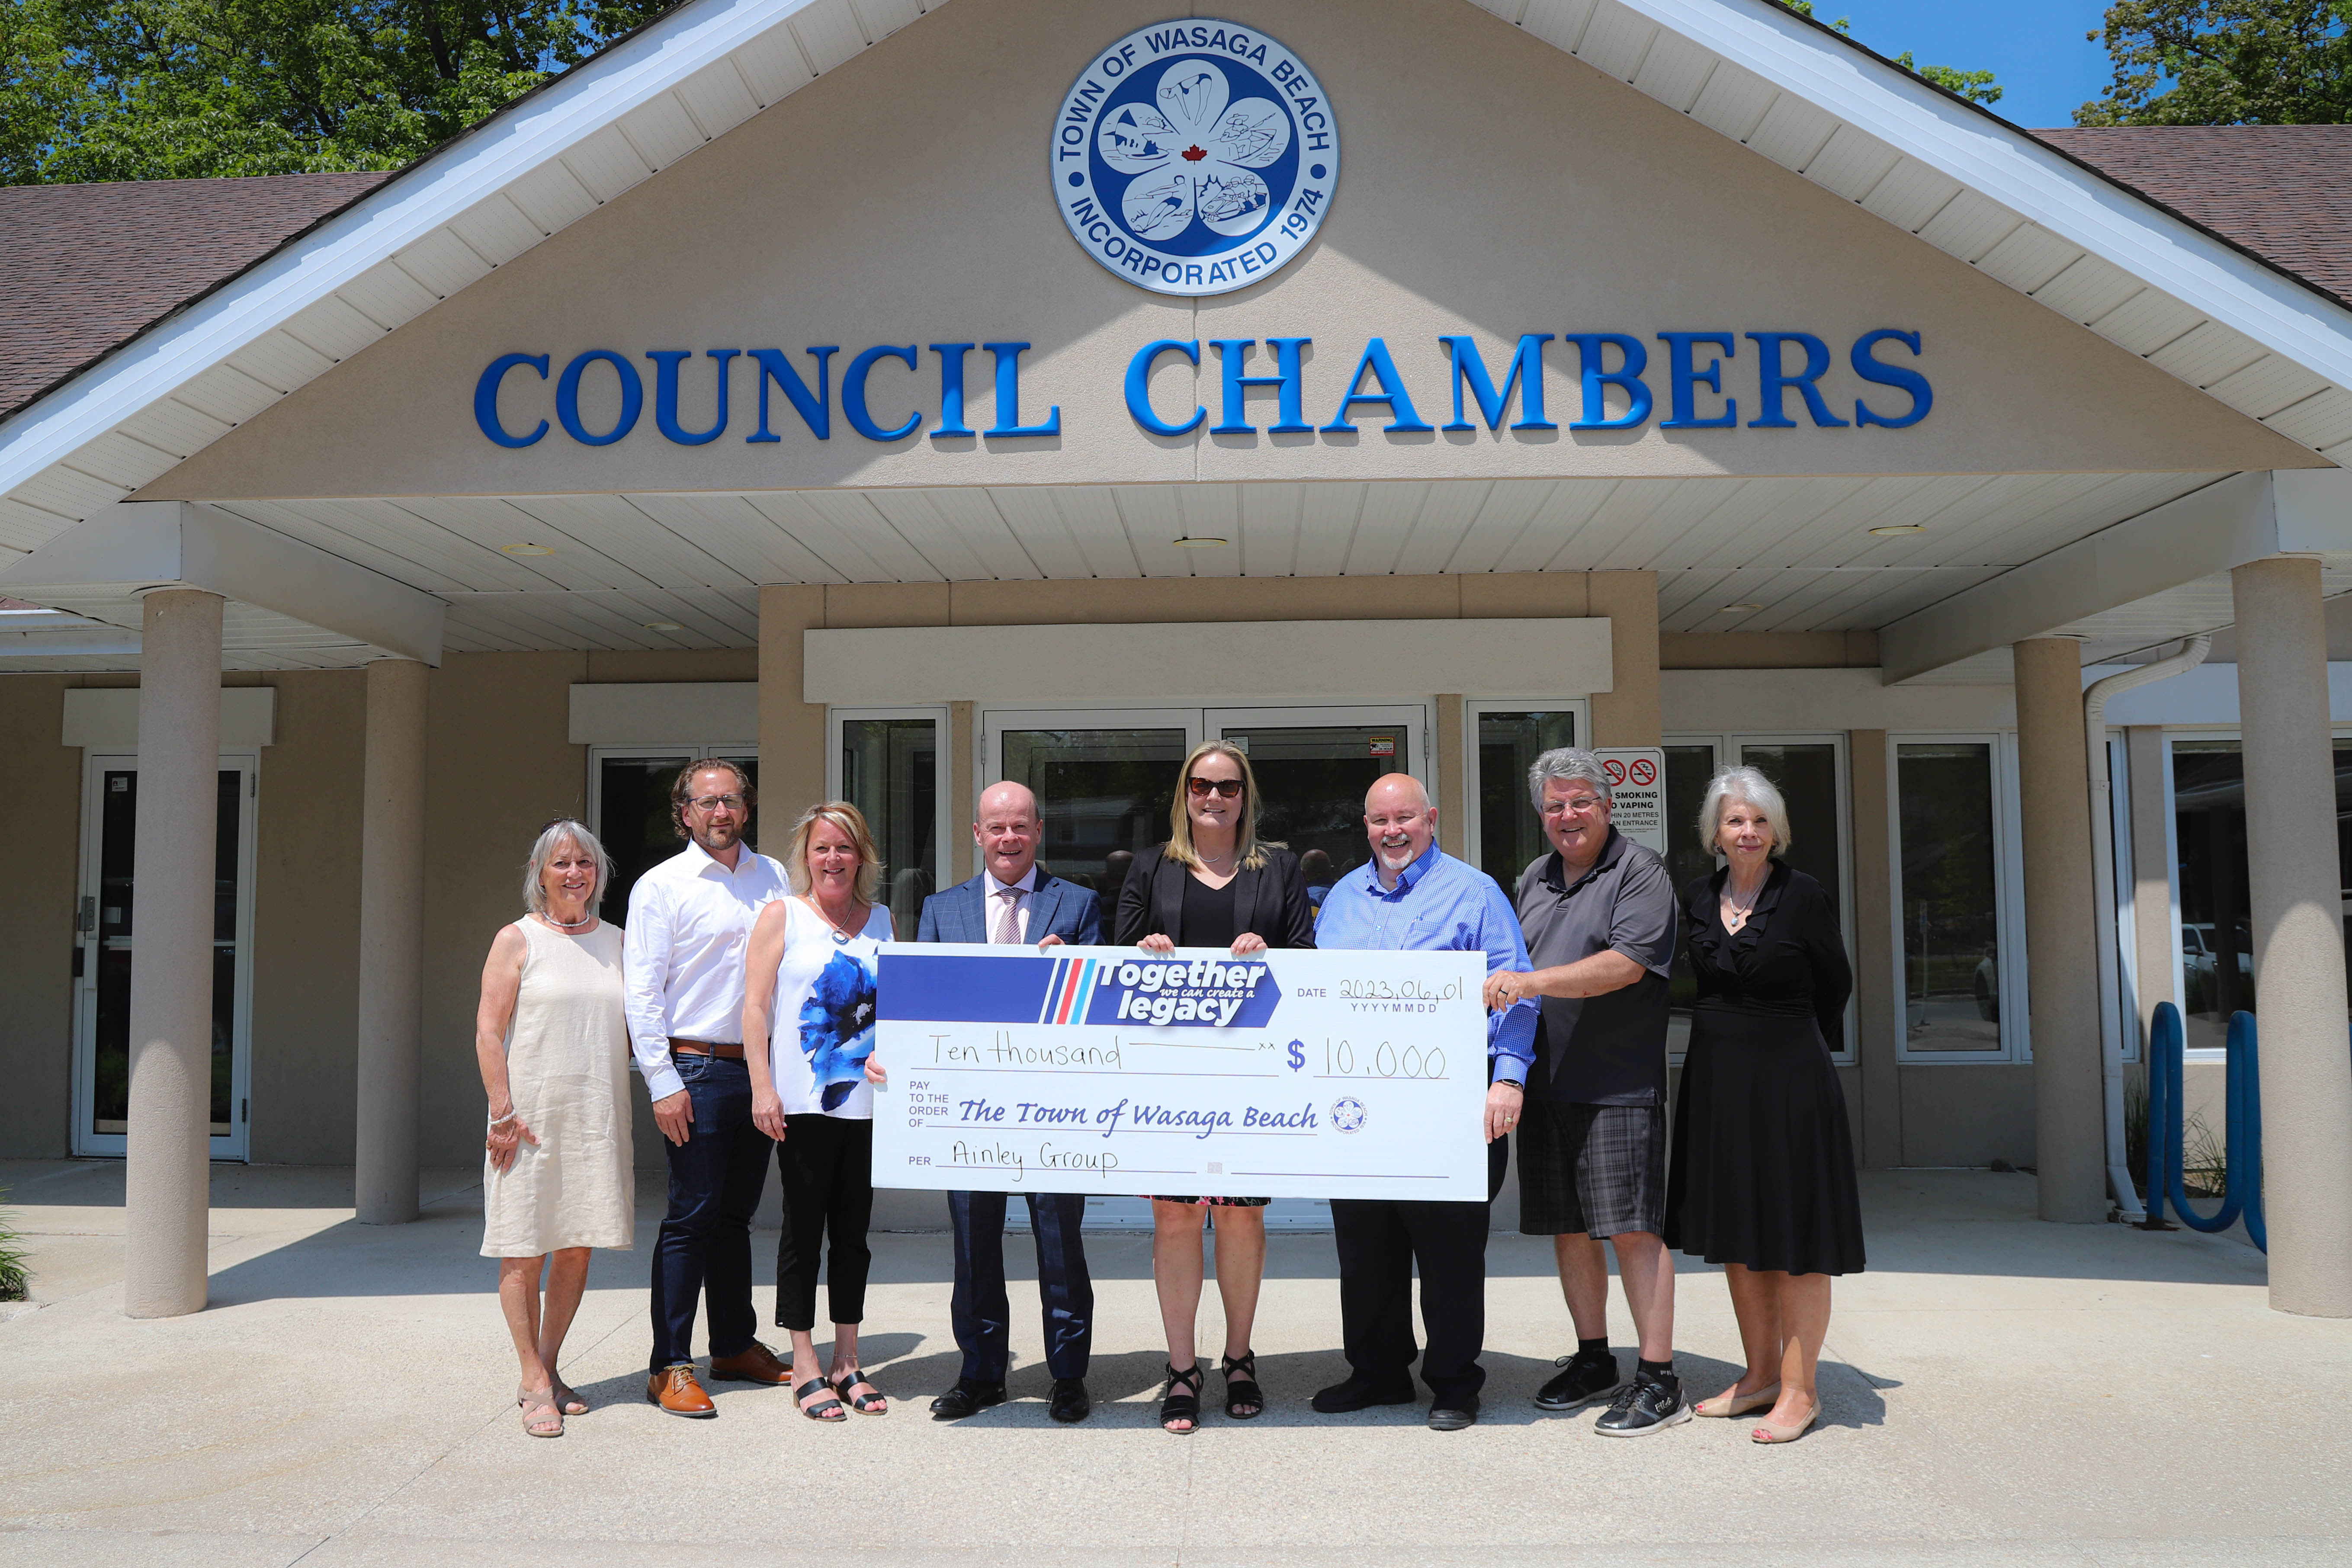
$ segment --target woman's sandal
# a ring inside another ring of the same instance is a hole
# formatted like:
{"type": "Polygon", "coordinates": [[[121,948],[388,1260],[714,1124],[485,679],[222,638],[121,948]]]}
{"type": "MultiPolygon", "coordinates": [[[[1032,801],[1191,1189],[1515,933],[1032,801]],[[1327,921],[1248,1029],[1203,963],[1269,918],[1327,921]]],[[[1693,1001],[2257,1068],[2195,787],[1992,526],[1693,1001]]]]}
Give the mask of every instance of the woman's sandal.
{"type": "MultiPolygon", "coordinates": [[[[833,1423],[846,1420],[839,1399],[828,1397],[814,1405],[800,1403],[801,1413],[809,1419],[825,1423],[833,1423]]],[[[830,1393],[831,1385],[822,1377],[810,1379],[794,1389],[795,1402],[805,1402],[811,1394],[822,1391],[830,1393]]]]}
{"type": "Polygon", "coordinates": [[[1203,1370],[1197,1362],[1181,1373],[1170,1363],[1165,1368],[1168,1392],[1160,1407],[1159,1421],[1163,1429],[1174,1435],[1188,1436],[1199,1428],[1200,1405],[1198,1396],[1203,1386],[1203,1370]],[[1183,1427],[1172,1426],[1177,1421],[1187,1422],[1183,1427]]]}
{"type": "Polygon", "coordinates": [[[861,1369],[853,1368],[835,1378],[831,1385],[836,1394],[859,1414],[877,1415],[887,1415],[888,1411],[887,1397],[861,1369]],[[851,1390],[861,1385],[867,1387],[872,1393],[862,1395],[853,1394],[851,1390]]]}
{"type": "Polygon", "coordinates": [[[555,1404],[551,1390],[520,1390],[517,1402],[522,1412],[523,1429],[531,1436],[548,1438],[562,1437],[564,1434],[563,1415],[555,1404]]]}
{"type": "Polygon", "coordinates": [[[1265,1408],[1264,1395],[1256,1376],[1255,1351],[1247,1351],[1238,1358],[1227,1356],[1222,1359],[1221,1370],[1226,1383],[1225,1413],[1230,1420],[1247,1420],[1261,1415],[1265,1408]]]}
{"type": "Polygon", "coordinates": [[[582,1396],[560,1379],[552,1380],[551,1390],[560,1411],[566,1416],[583,1415],[590,1409],[582,1396]]]}
{"type": "Polygon", "coordinates": [[[1777,1426],[1769,1422],[1759,1423],[1751,1433],[1751,1441],[1760,1445],[1774,1445],[1792,1442],[1801,1436],[1814,1424],[1820,1414],[1820,1405],[1818,1398],[1802,1421],[1791,1426],[1777,1426]]]}
{"type": "Polygon", "coordinates": [[[1704,1417],[1730,1417],[1744,1415],[1759,1409],[1768,1409],[1777,1403],[1780,1385],[1776,1384],[1744,1395],[1737,1392],[1737,1385],[1719,1395],[1699,1402],[1693,1406],[1693,1415],[1704,1417]]]}

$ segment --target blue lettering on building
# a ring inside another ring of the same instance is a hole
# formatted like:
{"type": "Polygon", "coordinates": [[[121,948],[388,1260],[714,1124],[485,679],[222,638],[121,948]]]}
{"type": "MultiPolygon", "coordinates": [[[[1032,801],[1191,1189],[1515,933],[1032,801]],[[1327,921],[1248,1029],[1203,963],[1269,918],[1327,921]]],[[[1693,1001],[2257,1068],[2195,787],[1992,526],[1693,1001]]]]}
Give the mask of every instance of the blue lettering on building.
{"type": "MultiPolygon", "coordinates": [[[[1903,430],[1920,425],[1936,403],[1920,332],[1887,327],[1861,333],[1845,352],[1843,368],[1866,391],[1843,417],[1837,354],[1824,336],[1799,330],[1737,331],[1727,328],[1654,332],[1528,332],[1486,349],[1465,333],[1437,337],[1433,353],[1402,352],[1377,334],[1310,377],[1307,336],[1147,342],[1129,359],[1121,384],[1104,389],[1139,429],[1159,438],[1318,435],[1361,438],[1354,411],[1368,406],[1388,415],[1375,434],[1425,437],[1434,429],[1418,412],[1417,395],[1453,414],[1442,429],[1457,437],[1501,437],[1507,431],[1533,440],[1561,427],[1547,415],[1547,370],[1572,382],[1577,413],[1570,432],[1685,431],[1903,430]],[[1189,409],[1177,406],[1173,383],[1199,390],[1189,409]],[[1309,421],[1309,404],[1334,410],[1320,426],[1309,421]],[[1158,401],[1150,383],[1164,369],[1158,401]],[[1175,374],[1177,356],[1193,369],[1175,374]]],[[[831,362],[841,347],[647,350],[637,356],[599,347],[576,353],[551,380],[550,353],[508,352],[492,358],[472,385],[472,414],[484,437],[503,448],[531,447],[559,427],[580,446],[615,446],[637,432],[647,393],[638,360],[654,364],[652,431],[636,438],[699,447],[743,427],[744,391],[755,394],[748,444],[833,440],[835,406],[856,437],[879,445],[910,442],[929,421],[928,437],[988,450],[1062,434],[1062,405],[1048,402],[1042,417],[1023,421],[1024,341],[877,343],[853,354],[835,385],[831,362]],[[991,355],[994,421],[982,430],[967,423],[968,360],[976,350],[991,355]],[[591,403],[608,426],[593,430],[582,410],[583,377],[618,395],[591,403]],[[690,379],[713,389],[689,428],[679,408],[690,379]]],[[[1186,265],[1248,268],[1252,251],[1186,265]]],[[[1163,264],[1136,250],[1139,270],[1163,264]]]]}

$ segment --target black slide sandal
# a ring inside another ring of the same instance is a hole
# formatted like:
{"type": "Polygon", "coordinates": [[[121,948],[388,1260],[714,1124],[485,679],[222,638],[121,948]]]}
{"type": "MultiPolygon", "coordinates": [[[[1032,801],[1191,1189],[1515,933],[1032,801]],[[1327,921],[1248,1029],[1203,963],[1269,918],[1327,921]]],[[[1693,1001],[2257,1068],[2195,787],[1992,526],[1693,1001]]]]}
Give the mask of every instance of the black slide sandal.
{"type": "Polygon", "coordinates": [[[830,1384],[838,1395],[848,1403],[851,1408],[862,1415],[885,1415],[888,1413],[887,1397],[861,1369],[851,1369],[830,1384]],[[861,1395],[852,1394],[851,1390],[861,1384],[872,1390],[870,1394],[861,1395]]]}
{"type": "Polygon", "coordinates": [[[1200,1428],[1200,1407],[1197,1396],[1204,1386],[1202,1370],[1197,1362],[1181,1373],[1170,1364],[1165,1367],[1169,1391],[1160,1406],[1158,1418],[1162,1429],[1178,1436],[1189,1436],[1200,1428]],[[1185,1420],[1191,1424],[1182,1429],[1171,1428],[1170,1422],[1185,1420]]]}
{"type": "MultiPolygon", "coordinates": [[[[827,1398],[814,1405],[802,1405],[801,1412],[806,1418],[825,1423],[836,1423],[846,1419],[838,1398],[827,1398]]],[[[811,1393],[822,1390],[830,1392],[832,1386],[822,1377],[811,1379],[794,1389],[795,1402],[804,1400],[811,1393]]]]}
{"type": "Polygon", "coordinates": [[[1226,1383],[1225,1413],[1230,1420],[1254,1419],[1265,1410],[1265,1398],[1256,1376],[1255,1350],[1247,1351],[1239,1358],[1223,1357],[1221,1369],[1226,1383]]]}

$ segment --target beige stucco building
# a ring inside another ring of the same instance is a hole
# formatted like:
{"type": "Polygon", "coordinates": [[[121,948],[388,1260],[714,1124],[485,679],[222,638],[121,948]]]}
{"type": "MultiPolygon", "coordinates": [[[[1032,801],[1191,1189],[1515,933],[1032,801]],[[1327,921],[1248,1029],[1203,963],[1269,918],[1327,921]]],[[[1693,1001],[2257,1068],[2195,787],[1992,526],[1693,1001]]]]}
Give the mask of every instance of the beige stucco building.
{"type": "MultiPolygon", "coordinates": [[[[130,1155],[135,1224],[183,1238],[202,1156],[359,1166],[363,1216],[413,1213],[416,1166],[476,1159],[475,979],[534,829],[559,812],[589,818],[634,873],[667,848],[666,773],[698,752],[756,758],[770,825],[825,795],[856,798],[881,824],[897,905],[972,873],[966,812],[980,784],[1018,775],[1046,799],[1054,868],[1099,881],[1107,855],[1157,840],[1173,761],[1207,734],[1245,736],[1292,844],[1361,858],[1350,794],[1391,766],[1427,781],[1450,847],[1508,884],[1538,847],[1521,775],[1545,744],[1661,749],[1672,863],[1707,870],[1686,823],[1712,771],[1754,762],[1790,795],[1799,861],[1835,894],[1860,981],[1838,1057],[1865,1163],[2036,1167],[2046,1218],[2096,1222],[2116,1199],[2126,1101],[2158,1001],[2188,1014],[2193,1079],[2260,988],[2274,1300],[2352,1315],[2352,1121],[2338,861],[2329,596],[2352,584],[2352,274],[2270,257],[2197,204],[2213,167],[2306,178],[2314,144],[2251,138],[2168,163],[2140,133],[2030,135],[1763,0],[1255,0],[1170,37],[1162,7],[1120,0],[694,0],[404,172],[273,194],[275,227],[118,330],[77,321],[72,268],[43,298],[45,342],[0,430],[0,731],[8,791],[0,1153],[130,1155]],[[1303,214],[1280,260],[1222,290],[1165,292],[1134,261],[1172,221],[1142,201],[1155,179],[1211,212],[1198,142],[1139,174],[1100,150],[1107,107],[1204,58],[1245,89],[1273,50],[1313,73],[1277,93],[1294,146],[1219,188],[1266,187],[1264,217],[1194,218],[1164,247],[1238,255],[1303,214]],[[2185,671],[2084,710],[2084,687],[2189,647],[2185,671]]],[[[159,1239],[133,1310],[199,1304],[202,1269],[159,1239]]],[[[43,192],[47,244],[92,247],[72,195],[43,192]]],[[[189,195],[216,228],[258,195],[224,181],[189,195]]]]}

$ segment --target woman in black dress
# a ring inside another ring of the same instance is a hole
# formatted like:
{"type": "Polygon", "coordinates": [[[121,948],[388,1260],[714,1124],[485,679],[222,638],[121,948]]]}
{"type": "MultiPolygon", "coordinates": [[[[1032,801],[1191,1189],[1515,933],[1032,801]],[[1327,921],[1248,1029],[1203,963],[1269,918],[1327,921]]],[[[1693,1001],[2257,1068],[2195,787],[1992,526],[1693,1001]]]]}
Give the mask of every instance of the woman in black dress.
{"type": "Polygon", "coordinates": [[[1815,1373],[1831,1311],[1831,1277],[1863,1270],[1864,1253],[1852,1143],[1843,1091],[1831,1059],[1853,981],[1835,912],[1820,883],[1779,860],[1790,842],[1785,806],[1779,791],[1756,769],[1739,766],[1711,781],[1698,825],[1706,847],[1729,863],[1681,890],[1682,923],[1698,987],[1673,1131],[1665,1245],[1724,1265],[1745,1349],[1746,1369],[1732,1388],[1695,1406],[1695,1415],[1729,1416],[1770,1407],[1750,1436],[1759,1443],[1790,1442],[1819,1415],[1815,1373]]]}
{"type": "MultiPolygon", "coordinates": [[[[1138,855],[1118,895],[1114,941],[1165,954],[1178,947],[1226,949],[1235,957],[1273,948],[1313,947],[1313,921],[1297,858],[1286,849],[1256,839],[1258,794],[1245,753],[1225,740],[1210,740],[1194,748],[1185,760],[1171,812],[1171,840],[1138,855]]],[[[1159,1419],[1167,1431],[1187,1435],[1197,1427],[1202,1376],[1195,1357],[1194,1329],[1204,1279],[1201,1231],[1210,1205],[1221,1210],[1214,1230],[1216,1272],[1226,1320],[1226,1414],[1233,1419],[1253,1418],[1265,1408],[1250,1341],[1265,1259],[1264,1198],[1153,1197],[1155,1279],[1169,1346],[1168,1391],[1159,1419]]]]}

